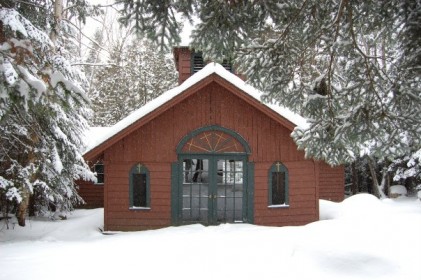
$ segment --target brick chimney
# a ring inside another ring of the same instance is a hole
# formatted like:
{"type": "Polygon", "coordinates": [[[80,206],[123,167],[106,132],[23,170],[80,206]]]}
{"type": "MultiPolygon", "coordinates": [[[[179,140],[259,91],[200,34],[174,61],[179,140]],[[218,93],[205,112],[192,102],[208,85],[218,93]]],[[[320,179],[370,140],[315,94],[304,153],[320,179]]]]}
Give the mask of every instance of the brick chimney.
{"type": "Polygon", "coordinates": [[[196,72],[202,68],[204,67],[203,59],[201,55],[201,53],[197,53],[193,50],[188,47],[174,47],[173,52],[175,63],[176,68],[179,73],[179,84],[181,84],[193,74],[195,74],[194,69],[196,69],[196,72]],[[194,63],[195,59],[194,60],[195,53],[198,58],[200,54],[201,61],[200,66],[195,67],[194,63]]]}
{"type": "MultiPolygon", "coordinates": [[[[176,68],[179,74],[179,84],[181,84],[192,75],[202,69],[207,63],[203,60],[202,52],[194,50],[184,46],[185,47],[175,47],[173,50],[174,59],[176,68]]],[[[231,65],[227,60],[222,61],[222,66],[229,71],[233,72],[231,65]]],[[[241,77],[239,78],[245,79],[241,75],[237,75],[241,77]]]]}

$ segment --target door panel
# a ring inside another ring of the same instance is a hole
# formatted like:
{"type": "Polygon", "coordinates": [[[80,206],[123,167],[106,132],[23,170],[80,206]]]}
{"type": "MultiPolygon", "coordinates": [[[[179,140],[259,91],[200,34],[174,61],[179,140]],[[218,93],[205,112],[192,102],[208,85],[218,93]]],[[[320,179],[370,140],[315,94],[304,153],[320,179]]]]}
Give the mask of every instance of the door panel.
{"type": "Polygon", "coordinates": [[[194,159],[187,158],[182,160],[182,175],[181,208],[181,215],[182,223],[201,223],[206,224],[227,223],[242,222],[246,221],[247,212],[245,208],[247,196],[243,195],[245,187],[244,181],[244,166],[245,162],[244,158],[223,158],[215,155],[204,158],[194,159]]]}
{"type": "Polygon", "coordinates": [[[217,186],[216,200],[217,222],[219,223],[224,223],[243,222],[243,188],[244,190],[243,181],[243,160],[225,159],[217,159],[217,165],[218,169],[217,173],[218,181],[217,186]]]}
{"type": "Polygon", "coordinates": [[[182,196],[182,220],[186,222],[198,222],[208,224],[209,195],[209,159],[185,159],[183,162],[183,173],[182,196]]]}

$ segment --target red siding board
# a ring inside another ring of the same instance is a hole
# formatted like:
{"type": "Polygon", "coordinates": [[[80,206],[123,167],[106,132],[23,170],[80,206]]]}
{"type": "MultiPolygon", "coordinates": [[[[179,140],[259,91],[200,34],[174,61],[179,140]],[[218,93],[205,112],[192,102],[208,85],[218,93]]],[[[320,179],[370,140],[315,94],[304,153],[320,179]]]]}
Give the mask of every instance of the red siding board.
{"type": "Polygon", "coordinates": [[[329,200],[339,202],[344,199],[344,166],[332,168],[325,163],[321,162],[317,165],[319,165],[319,194],[320,199],[329,200]]]}
{"type": "Polygon", "coordinates": [[[104,207],[104,186],[102,185],[96,185],[92,183],[88,182],[81,181],[77,181],[76,183],[79,187],[78,194],[84,199],[85,203],[85,204],[78,206],[81,208],[99,208],[104,207]]]}
{"type": "MultiPolygon", "coordinates": [[[[209,82],[205,87],[197,87],[198,91],[185,93],[188,98],[183,98],[159,109],[159,113],[153,117],[146,117],[144,122],[117,142],[108,146],[104,152],[104,157],[106,176],[106,191],[103,195],[105,206],[104,218],[106,230],[134,230],[164,227],[171,225],[171,163],[177,161],[176,148],[182,138],[193,130],[210,125],[218,125],[237,132],[244,138],[251,148],[249,160],[255,164],[254,192],[255,224],[288,225],[308,223],[318,218],[317,188],[320,188],[320,197],[328,197],[339,200],[339,188],[332,186],[342,181],[341,169],[333,169],[322,164],[315,165],[314,161],[305,159],[303,152],[298,151],[290,136],[291,128],[282,125],[288,121],[273,118],[274,113],[263,108],[259,102],[250,101],[240,92],[223,82],[209,82]],[[151,210],[129,210],[128,194],[129,185],[128,175],[132,166],[139,162],[145,165],[150,172],[151,210]],[[282,161],[289,171],[289,196],[290,208],[272,209],[268,208],[268,170],[275,161],[282,161]],[[329,180],[323,177],[330,176],[329,180]]],[[[190,71],[190,57],[183,50],[179,55],[179,70],[190,71]]]]}

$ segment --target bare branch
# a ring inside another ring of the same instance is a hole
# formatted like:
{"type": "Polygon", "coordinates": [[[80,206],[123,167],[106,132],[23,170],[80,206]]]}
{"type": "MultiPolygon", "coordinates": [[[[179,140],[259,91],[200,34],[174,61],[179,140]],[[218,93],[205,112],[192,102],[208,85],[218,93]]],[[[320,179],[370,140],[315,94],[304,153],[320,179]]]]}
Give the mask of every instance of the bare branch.
{"type": "Polygon", "coordinates": [[[277,40],[276,43],[277,43],[282,39],[288,34],[289,30],[293,23],[297,21],[301,12],[302,12],[308,1],[309,0],[305,0],[301,7],[300,8],[295,15],[294,14],[293,20],[290,21],[280,36],[277,40]]]}
{"type": "Polygon", "coordinates": [[[15,0],[15,2],[29,5],[40,8],[44,9],[46,8],[38,4],[22,0],[15,0]]]}
{"type": "Polygon", "coordinates": [[[75,66],[107,66],[122,67],[120,66],[115,63],[73,63],[70,65],[75,66]]]}
{"type": "Polygon", "coordinates": [[[83,33],[80,29],[80,28],[70,21],[66,19],[61,19],[64,21],[65,21],[73,26],[79,31],[81,35],[96,45],[97,47],[106,52],[109,53],[109,51],[101,46],[100,44],[92,39],[88,36],[83,33]]]}

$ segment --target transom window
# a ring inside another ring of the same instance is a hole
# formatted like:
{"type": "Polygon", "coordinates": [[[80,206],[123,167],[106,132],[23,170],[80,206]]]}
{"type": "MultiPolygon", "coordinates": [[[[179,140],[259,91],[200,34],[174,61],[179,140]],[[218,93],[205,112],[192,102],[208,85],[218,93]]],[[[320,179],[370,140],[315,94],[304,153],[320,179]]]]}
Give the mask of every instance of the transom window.
{"type": "Polygon", "coordinates": [[[149,209],[150,205],[150,201],[149,172],[147,168],[142,164],[138,163],[132,167],[129,178],[130,182],[130,209],[149,209]]]}
{"type": "Polygon", "coordinates": [[[236,139],[232,136],[222,131],[214,130],[205,131],[193,137],[186,143],[182,149],[182,152],[191,152],[204,153],[202,152],[211,153],[223,153],[234,152],[238,153],[245,152],[243,144],[236,139]]]}
{"type": "Polygon", "coordinates": [[[275,162],[271,167],[269,171],[269,207],[280,207],[289,205],[288,192],[288,171],[286,167],[280,162],[275,162]]]}

